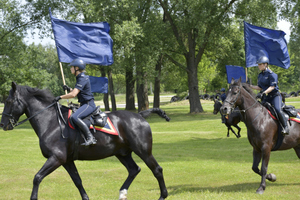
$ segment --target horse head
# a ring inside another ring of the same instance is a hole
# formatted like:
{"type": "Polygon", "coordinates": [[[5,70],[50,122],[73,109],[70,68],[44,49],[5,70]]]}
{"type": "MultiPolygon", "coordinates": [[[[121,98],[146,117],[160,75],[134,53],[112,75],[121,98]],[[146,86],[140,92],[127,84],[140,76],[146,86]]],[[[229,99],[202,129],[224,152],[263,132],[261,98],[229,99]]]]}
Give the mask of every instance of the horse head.
{"type": "Polygon", "coordinates": [[[14,82],[12,82],[12,88],[9,93],[9,95],[5,102],[5,104],[2,115],[0,126],[1,127],[6,131],[7,130],[12,130],[15,126],[15,125],[18,121],[21,115],[23,115],[25,112],[25,107],[26,109],[24,102],[20,97],[21,96],[18,90],[18,85],[14,82]]]}
{"type": "Polygon", "coordinates": [[[241,88],[243,87],[241,82],[241,78],[237,80],[234,80],[232,77],[231,84],[228,91],[227,96],[220,110],[223,115],[230,114],[235,108],[236,107],[241,104],[242,100],[241,95],[241,88]]]}
{"type": "Polygon", "coordinates": [[[215,98],[214,101],[214,107],[213,114],[217,114],[219,112],[222,105],[223,104],[219,101],[217,101],[219,100],[215,98]]]}

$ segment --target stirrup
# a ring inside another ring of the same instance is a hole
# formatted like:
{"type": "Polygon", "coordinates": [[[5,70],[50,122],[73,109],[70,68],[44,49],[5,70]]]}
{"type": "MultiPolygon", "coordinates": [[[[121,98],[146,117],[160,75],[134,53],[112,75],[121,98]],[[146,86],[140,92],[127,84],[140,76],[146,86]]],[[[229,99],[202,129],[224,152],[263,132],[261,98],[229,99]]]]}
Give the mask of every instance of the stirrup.
{"type": "Polygon", "coordinates": [[[289,135],[289,131],[288,127],[284,127],[281,132],[283,136],[284,135],[289,135]]]}
{"type": "Polygon", "coordinates": [[[85,146],[95,145],[97,141],[94,137],[91,137],[86,140],[84,138],[85,142],[80,145],[85,146]]]}

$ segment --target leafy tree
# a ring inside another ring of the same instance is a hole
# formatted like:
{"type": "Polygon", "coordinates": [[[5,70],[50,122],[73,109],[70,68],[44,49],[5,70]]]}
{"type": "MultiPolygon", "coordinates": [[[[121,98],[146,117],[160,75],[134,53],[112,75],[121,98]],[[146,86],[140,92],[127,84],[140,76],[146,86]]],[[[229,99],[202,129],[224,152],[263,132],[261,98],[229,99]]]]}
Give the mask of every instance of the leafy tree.
{"type": "Polygon", "coordinates": [[[240,27],[244,19],[250,22],[254,22],[264,24],[274,24],[276,21],[276,15],[274,12],[276,8],[275,4],[271,1],[262,1],[256,0],[252,1],[248,0],[209,0],[187,0],[172,1],[158,0],[157,2],[161,7],[172,30],[174,39],[178,45],[177,45],[176,49],[168,49],[167,56],[177,65],[185,67],[188,77],[190,112],[193,113],[204,112],[199,99],[199,89],[197,71],[198,73],[198,65],[202,59],[204,54],[210,55],[208,54],[218,55],[224,51],[221,50],[231,45],[231,35],[229,35],[233,25],[235,25],[237,20],[238,20],[240,27]],[[184,57],[185,62],[181,62],[174,57],[175,54],[180,55],[184,57]],[[262,3],[264,8],[261,13],[262,3]]]}

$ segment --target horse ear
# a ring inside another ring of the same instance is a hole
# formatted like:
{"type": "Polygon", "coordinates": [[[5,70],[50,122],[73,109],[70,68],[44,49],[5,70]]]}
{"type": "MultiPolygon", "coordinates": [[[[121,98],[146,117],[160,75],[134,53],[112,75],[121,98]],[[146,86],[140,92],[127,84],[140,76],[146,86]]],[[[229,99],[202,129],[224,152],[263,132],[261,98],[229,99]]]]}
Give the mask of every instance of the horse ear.
{"type": "Polygon", "coordinates": [[[14,92],[17,90],[17,84],[14,82],[12,82],[12,88],[14,92]]]}
{"type": "Polygon", "coordinates": [[[234,78],[232,78],[231,83],[232,85],[234,82],[234,78]]]}

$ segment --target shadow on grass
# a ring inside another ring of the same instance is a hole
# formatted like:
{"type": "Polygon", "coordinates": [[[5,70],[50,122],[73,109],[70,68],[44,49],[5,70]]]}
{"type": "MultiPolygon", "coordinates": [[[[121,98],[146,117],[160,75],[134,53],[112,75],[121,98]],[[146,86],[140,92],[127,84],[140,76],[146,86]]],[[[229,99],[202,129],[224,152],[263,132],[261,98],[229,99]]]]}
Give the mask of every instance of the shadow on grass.
{"type": "MultiPolygon", "coordinates": [[[[226,185],[217,187],[198,187],[194,185],[190,184],[184,184],[180,185],[168,186],[167,188],[169,191],[169,195],[177,195],[183,193],[189,192],[193,193],[198,192],[204,192],[208,191],[213,193],[226,192],[235,192],[233,193],[240,192],[251,192],[255,193],[258,188],[260,184],[260,182],[253,182],[251,183],[242,183],[230,185],[226,185]]],[[[285,184],[275,183],[269,184],[267,181],[267,186],[266,190],[269,190],[267,189],[273,187],[292,186],[300,186],[300,183],[295,183],[285,184]]]]}

